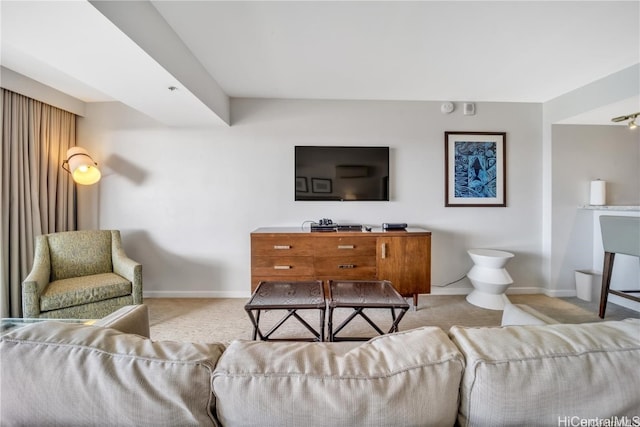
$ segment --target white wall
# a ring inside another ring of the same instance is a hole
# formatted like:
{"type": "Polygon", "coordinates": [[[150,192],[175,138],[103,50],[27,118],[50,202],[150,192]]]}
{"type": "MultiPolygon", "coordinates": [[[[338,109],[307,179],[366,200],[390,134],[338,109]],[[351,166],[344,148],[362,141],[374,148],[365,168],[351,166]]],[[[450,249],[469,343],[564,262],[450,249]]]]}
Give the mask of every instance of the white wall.
{"type": "MultiPolygon", "coordinates": [[[[586,203],[586,199],[576,202],[577,193],[574,188],[568,192],[564,187],[571,188],[579,180],[584,186],[592,171],[575,163],[570,152],[556,159],[555,149],[563,150],[556,144],[562,144],[562,139],[556,141],[554,137],[555,124],[586,112],[612,105],[640,95],[640,63],[549,101],[543,105],[542,150],[542,252],[544,280],[549,285],[545,293],[551,296],[575,296],[574,280],[568,281],[569,272],[573,265],[582,265],[586,251],[592,250],[592,241],[587,241],[585,237],[579,237],[574,229],[583,229],[589,217],[586,212],[576,213],[575,207],[586,203]],[[573,177],[570,172],[577,167],[578,175],[573,177]],[[569,230],[574,230],[570,236],[565,233],[569,230]],[[568,178],[562,178],[566,173],[570,173],[568,178]]],[[[588,158],[588,165],[597,165],[598,161],[603,161],[612,154],[602,147],[591,150],[574,155],[588,158]]],[[[587,126],[582,130],[588,133],[592,126],[587,126]]],[[[635,138],[640,138],[636,131],[635,138]]]]}
{"type": "Polygon", "coordinates": [[[552,288],[569,295],[575,290],[573,272],[577,269],[588,269],[592,268],[593,246],[593,211],[580,209],[576,207],[589,204],[589,186],[591,180],[600,179],[607,181],[607,205],[640,205],[640,138],[638,132],[629,130],[626,126],[598,126],[554,125],[552,129],[553,139],[553,219],[553,253],[557,255],[552,258],[552,288]]]}
{"type": "MultiPolygon", "coordinates": [[[[476,104],[476,116],[463,116],[459,108],[450,115],[442,115],[437,102],[305,101],[232,99],[232,127],[219,129],[167,128],[118,103],[89,104],[85,118],[78,120],[78,144],[87,147],[105,169],[102,182],[79,192],[79,227],[122,229],[125,248],[131,257],[142,262],[146,296],[248,296],[250,287],[250,232],[260,226],[300,226],[303,221],[328,217],[337,221],[378,225],[383,222],[404,222],[433,231],[432,282],[436,286],[462,277],[472,265],[465,251],[473,246],[510,250],[517,255],[508,268],[514,279],[513,292],[533,292],[544,286],[541,247],[541,208],[542,108],[540,104],[488,103],[476,104]],[[391,202],[294,202],[293,146],[298,145],[385,145],[391,148],[391,202]],[[444,208],[444,131],[507,131],[507,208],[444,208]]],[[[466,293],[470,285],[465,281],[435,292],[466,293]]]]}

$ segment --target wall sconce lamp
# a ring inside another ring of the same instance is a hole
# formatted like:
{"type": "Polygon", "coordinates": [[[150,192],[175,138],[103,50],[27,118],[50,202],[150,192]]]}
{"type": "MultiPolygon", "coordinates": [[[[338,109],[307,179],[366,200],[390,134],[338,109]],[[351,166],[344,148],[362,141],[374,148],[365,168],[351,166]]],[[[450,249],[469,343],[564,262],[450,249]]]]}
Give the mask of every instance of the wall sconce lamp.
{"type": "Polygon", "coordinates": [[[79,147],[71,147],[67,152],[67,157],[62,164],[62,168],[70,174],[75,182],[82,185],[90,185],[99,181],[101,177],[101,172],[97,167],[97,163],[90,157],[86,149],[79,147]]]}
{"type": "Polygon", "coordinates": [[[627,120],[631,120],[628,124],[629,129],[634,129],[638,127],[638,126],[635,121],[638,116],[640,116],[640,112],[624,116],[615,117],[610,120],[613,122],[619,122],[627,120]]]}

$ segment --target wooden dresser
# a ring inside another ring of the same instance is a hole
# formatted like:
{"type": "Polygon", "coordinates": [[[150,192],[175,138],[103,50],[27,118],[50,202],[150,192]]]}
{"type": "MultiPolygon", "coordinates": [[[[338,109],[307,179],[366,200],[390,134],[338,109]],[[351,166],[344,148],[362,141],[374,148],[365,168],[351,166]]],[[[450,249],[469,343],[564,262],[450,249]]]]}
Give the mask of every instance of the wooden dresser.
{"type": "Polygon", "coordinates": [[[318,280],[389,280],[400,294],[406,297],[413,296],[414,307],[417,306],[417,294],[430,293],[431,283],[431,232],[416,228],[409,228],[405,231],[384,231],[380,229],[369,232],[313,232],[292,228],[260,228],[251,233],[251,291],[253,292],[260,281],[295,281],[318,280]]]}

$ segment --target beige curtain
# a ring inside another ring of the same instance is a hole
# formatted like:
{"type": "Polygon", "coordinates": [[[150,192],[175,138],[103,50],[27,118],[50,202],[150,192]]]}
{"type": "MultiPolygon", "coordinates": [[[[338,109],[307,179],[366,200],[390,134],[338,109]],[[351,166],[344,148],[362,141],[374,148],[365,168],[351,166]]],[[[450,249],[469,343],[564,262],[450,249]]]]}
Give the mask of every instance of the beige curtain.
{"type": "Polygon", "coordinates": [[[35,237],[42,234],[76,229],[75,188],[73,182],[61,166],[69,147],[76,145],[76,115],[2,88],[0,95],[0,120],[2,124],[2,149],[0,153],[0,196],[2,207],[0,234],[0,312],[2,317],[22,317],[21,282],[28,274],[33,263],[35,237]]]}

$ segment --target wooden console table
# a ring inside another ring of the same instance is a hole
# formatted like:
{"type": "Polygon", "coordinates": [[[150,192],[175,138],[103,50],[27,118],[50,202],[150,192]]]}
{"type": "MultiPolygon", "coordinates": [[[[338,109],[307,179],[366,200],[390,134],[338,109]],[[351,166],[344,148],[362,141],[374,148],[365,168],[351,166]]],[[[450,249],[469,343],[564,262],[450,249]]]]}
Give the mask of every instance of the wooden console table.
{"type": "Polygon", "coordinates": [[[408,228],[404,231],[384,231],[378,228],[372,231],[320,232],[312,232],[295,228],[259,228],[251,233],[251,293],[255,290],[260,281],[361,280],[388,280],[403,297],[413,297],[413,306],[417,308],[418,294],[430,293],[431,285],[431,232],[417,228],[408,228]]]}

